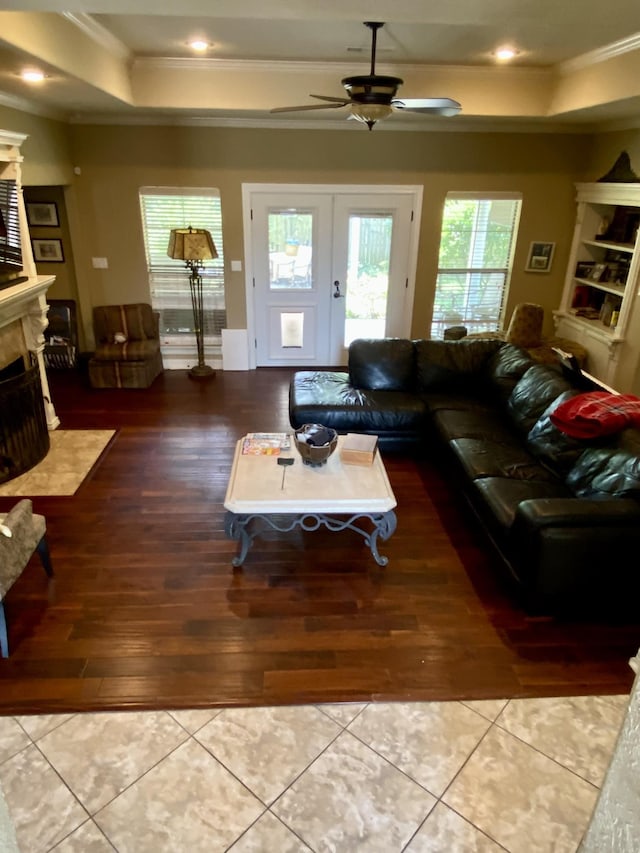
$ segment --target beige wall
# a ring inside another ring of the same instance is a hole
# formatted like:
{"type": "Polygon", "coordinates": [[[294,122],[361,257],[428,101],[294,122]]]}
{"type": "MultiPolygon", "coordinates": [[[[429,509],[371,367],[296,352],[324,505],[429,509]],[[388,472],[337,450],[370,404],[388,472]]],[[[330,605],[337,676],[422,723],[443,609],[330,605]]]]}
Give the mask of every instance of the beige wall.
{"type": "Polygon", "coordinates": [[[547,331],[551,331],[551,309],[558,307],[575,214],[573,181],[582,179],[591,146],[590,138],[573,135],[426,133],[379,131],[279,130],[177,127],[71,126],[73,164],[82,172],[73,178],[70,193],[78,216],[70,217],[80,290],[87,305],[149,299],[137,193],[142,186],[215,186],[220,189],[223,217],[229,328],[243,328],[246,322],[244,274],[229,272],[230,259],[244,259],[241,192],[243,182],[423,184],[424,198],[412,335],[428,335],[436,267],[441,210],[447,190],[513,190],[523,193],[523,207],[508,312],[517,301],[539,301],[547,310],[547,331]],[[556,241],[556,254],[551,274],[523,272],[529,247],[531,240],[556,241]],[[108,257],[108,270],[93,270],[91,257],[108,257]]]}
{"type": "MultiPolygon", "coordinates": [[[[610,153],[621,141],[577,135],[544,134],[366,131],[241,129],[189,127],[70,125],[0,107],[0,124],[9,130],[30,134],[24,145],[23,183],[40,197],[58,185],[67,263],[54,270],[60,280],[52,287],[51,298],[76,298],[79,303],[81,346],[92,347],[91,310],[100,303],[149,300],[138,196],[140,186],[214,186],[220,188],[223,216],[228,318],[229,328],[244,328],[246,321],[244,273],[230,272],[230,259],[244,259],[241,188],[243,183],[421,184],[424,192],[412,336],[428,335],[436,271],[441,213],[447,190],[521,191],[523,206],[506,319],[517,301],[541,302],[546,311],[546,332],[552,332],[551,311],[559,305],[575,216],[574,181],[596,178],[599,161],[605,160],[604,172],[614,160],[610,153]],[[556,255],[549,274],[524,273],[529,244],[534,240],[556,242],[556,255]],[[93,269],[93,257],[106,257],[109,269],[93,269]]],[[[640,161],[640,134],[635,141],[640,161]]]]}
{"type": "Polygon", "coordinates": [[[70,147],[69,126],[65,123],[2,106],[0,106],[0,125],[1,129],[29,135],[20,149],[24,159],[22,166],[22,185],[63,185],[68,183],[72,176],[72,165],[70,157],[70,147]]]}

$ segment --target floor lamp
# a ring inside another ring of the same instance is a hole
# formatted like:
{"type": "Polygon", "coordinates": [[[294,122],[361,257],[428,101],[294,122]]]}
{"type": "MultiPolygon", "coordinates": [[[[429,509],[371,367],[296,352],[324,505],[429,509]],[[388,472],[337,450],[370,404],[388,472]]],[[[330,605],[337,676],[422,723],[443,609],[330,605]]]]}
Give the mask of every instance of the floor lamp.
{"type": "Polygon", "coordinates": [[[196,339],[198,363],[190,369],[189,374],[197,378],[205,378],[216,375],[213,368],[205,364],[204,355],[204,326],[203,281],[201,273],[205,260],[217,258],[218,254],[210,233],[207,229],[189,228],[171,229],[167,255],[172,258],[183,260],[189,271],[189,281],[194,321],[194,327],[196,339]]]}

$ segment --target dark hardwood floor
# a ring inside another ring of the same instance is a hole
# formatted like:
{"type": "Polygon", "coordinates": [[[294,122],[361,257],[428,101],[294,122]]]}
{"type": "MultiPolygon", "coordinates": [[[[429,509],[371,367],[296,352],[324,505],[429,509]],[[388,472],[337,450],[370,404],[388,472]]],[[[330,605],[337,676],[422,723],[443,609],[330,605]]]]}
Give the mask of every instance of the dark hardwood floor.
{"type": "MultiPolygon", "coordinates": [[[[45,575],[35,558],[5,599],[11,657],[0,661],[0,714],[134,708],[143,709],[348,701],[437,700],[627,693],[633,680],[628,660],[640,646],[640,624],[575,623],[528,617],[518,605],[487,545],[433,461],[383,453],[397,501],[398,531],[379,550],[390,558],[387,568],[378,568],[361,537],[351,531],[270,533],[254,544],[241,571],[230,566],[237,546],[225,537],[223,503],[235,441],[249,430],[287,430],[288,369],[263,369],[251,372],[219,372],[213,381],[196,382],[181,371],[166,371],[148,391],[91,390],[76,371],[51,372],[52,395],[63,429],[116,428],[117,435],[74,497],[33,497],[35,511],[45,514],[57,582],[49,602],[45,575]]],[[[0,510],[7,511],[17,499],[0,497],[0,510]]]]}

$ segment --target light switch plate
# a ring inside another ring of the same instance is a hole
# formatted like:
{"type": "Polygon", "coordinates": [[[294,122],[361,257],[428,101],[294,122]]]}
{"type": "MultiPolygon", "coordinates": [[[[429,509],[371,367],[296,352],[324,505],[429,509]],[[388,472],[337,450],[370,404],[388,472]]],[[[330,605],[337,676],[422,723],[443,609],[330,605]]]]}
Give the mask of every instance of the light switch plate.
{"type": "Polygon", "coordinates": [[[241,260],[232,260],[231,263],[231,271],[236,272],[241,272],[242,270],[242,264],[241,260]]]}
{"type": "Polygon", "coordinates": [[[92,264],[93,268],[100,269],[108,269],[108,262],[107,258],[103,257],[92,257],[92,264]]]}

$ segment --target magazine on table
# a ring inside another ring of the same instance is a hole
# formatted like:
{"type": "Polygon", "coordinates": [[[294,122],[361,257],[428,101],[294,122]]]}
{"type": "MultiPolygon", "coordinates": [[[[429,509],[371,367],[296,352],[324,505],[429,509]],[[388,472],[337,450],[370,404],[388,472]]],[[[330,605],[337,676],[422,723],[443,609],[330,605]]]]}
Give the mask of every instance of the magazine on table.
{"type": "Polygon", "coordinates": [[[291,437],[286,433],[274,433],[263,432],[259,433],[249,433],[243,438],[242,451],[243,455],[277,455],[282,451],[288,451],[291,447],[291,437]]]}

